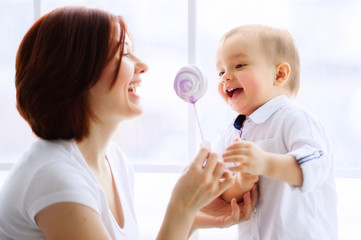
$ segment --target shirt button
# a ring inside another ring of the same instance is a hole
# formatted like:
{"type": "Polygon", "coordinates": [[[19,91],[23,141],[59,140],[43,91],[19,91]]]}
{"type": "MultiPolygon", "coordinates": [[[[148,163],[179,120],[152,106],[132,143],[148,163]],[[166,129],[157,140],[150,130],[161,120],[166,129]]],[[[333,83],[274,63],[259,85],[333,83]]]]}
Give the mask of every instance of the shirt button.
{"type": "Polygon", "coordinates": [[[318,151],[317,150],[314,154],[315,157],[318,158],[320,157],[320,152],[318,151]]]}

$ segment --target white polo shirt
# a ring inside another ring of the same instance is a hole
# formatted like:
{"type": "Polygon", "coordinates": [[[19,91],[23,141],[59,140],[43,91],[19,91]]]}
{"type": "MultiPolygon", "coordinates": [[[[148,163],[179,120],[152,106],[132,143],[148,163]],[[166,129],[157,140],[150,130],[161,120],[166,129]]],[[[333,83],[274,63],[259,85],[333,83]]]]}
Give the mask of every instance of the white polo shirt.
{"type": "Polygon", "coordinates": [[[287,183],[260,176],[259,183],[259,197],[256,210],[252,214],[251,219],[239,225],[239,240],[333,240],[338,239],[337,234],[338,223],[337,218],[337,199],[334,172],[334,162],[325,132],[321,124],[307,112],[294,104],[285,96],[278,96],[260,107],[246,119],[241,115],[220,134],[219,143],[220,155],[232,143],[237,136],[244,140],[253,142],[266,151],[281,154],[289,154],[295,156],[302,170],[303,176],[303,184],[300,188],[287,183]]]}

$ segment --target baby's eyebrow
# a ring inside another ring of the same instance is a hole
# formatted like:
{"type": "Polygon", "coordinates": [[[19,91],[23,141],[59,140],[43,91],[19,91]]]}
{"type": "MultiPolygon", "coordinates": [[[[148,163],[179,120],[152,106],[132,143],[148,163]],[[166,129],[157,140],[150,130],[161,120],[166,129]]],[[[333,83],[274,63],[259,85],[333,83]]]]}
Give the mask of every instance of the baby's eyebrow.
{"type": "Polygon", "coordinates": [[[242,53],[237,53],[230,56],[234,58],[243,57],[248,57],[246,54],[242,53]]]}
{"type": "Polygon", "coordinates": [[[221,66],[219,65],[221,65],[221,61],[217,61],[216,64],[217,71],[221,66]]]}

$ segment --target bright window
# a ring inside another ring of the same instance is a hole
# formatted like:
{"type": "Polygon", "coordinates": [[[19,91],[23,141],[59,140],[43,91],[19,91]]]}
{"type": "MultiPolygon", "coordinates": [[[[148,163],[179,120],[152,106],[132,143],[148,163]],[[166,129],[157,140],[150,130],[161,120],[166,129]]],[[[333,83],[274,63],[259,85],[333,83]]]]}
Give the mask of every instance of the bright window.
{"type": "Polygon", "coordinates": [[[213,139],[219,130],[219,126],[233,117],[234,113],[221,101],[216,92],[217,73],[215,69],[215,50],[219,38],[228,30],[241,24],[264,24],[288,30],[293,35],[300,54],[301,64],[301,88],[296,100],[320,120],[326,128],[334,150],[337,168],[344,168],[361,169],[361,47],[361,16],[359,12],[361,8],[361,2],[356,0],[336,1],[321,0],[311,1],[300,0],[296,1],[268,0],[247,1],[231,0],[224,1],[210,0],[198,0],[197,17],[198,24],[197,29],[197,63],[204,69],[208,76],[210,88],[205,97],[199,103],[199,110],[208,135],[213,139]]]}
{"type": "Polygon", "coordinates": [[[46,1],[34,0],[33,3],[23,0],[11,1],[1,1],[0,50],[0,92],[1,96],[0,109],[3,114],[0,130],[2,134],[0,141],[0,159],[9,161],[15,159],[35,138],[27,124],[22,120],[15,108],[14,69],[15,55],[21,39],[36,17],[64,5],[83,5],[102,8],[117,14],[123,15],[135,40],[136,52],[149,66],[149,71],[143,77],[143,83],[140,89],[145,113],[137,119],[122,123],[114,139],[132,159],[140,164],[184,164],[189,160],[200,141],[193,114],[188,105],[177,97],[172,89],[174,76],[179,68],[189,62],[188,41],[189,37],[195,41],[194,62],[202,68],[209,81],[209,87],[205,97],[196,103],[205,137],[215,145],[218,132],[236,115],[220,98],[216,90],[217,76],[215,68],[215,50],[219,39],[224,32],[238,25],[252,23],[265,24],[289,30],[294,37],[300,53],[301,61],[301,88],[297,101],[308,109],[322,121],[328,132],[336,157],[336,166],[341,169],[361,169],[361,94],[361,47],[360,16],[361,3],[355,0],[340,1],[269,1],[265,0],[251,1],[227,0],[228,1],[206,0],[190,1],[190,12],[186,1],[178,0],[169,1],[165,0],[81,1],[46,1]],[[190,27],[195,28],[195,32],[190,31],[188,23],[189,13],[196,23],[190,27]]]}
{"type": "MultiPolygon", "coordinates": [[[[179,68],[189,63],[196,63],[204,72],[209,82],[207,94],[196,104],[204,136],[215,145],[218,132],[236,115],[219,97],[216,88],[218,79],[215,67],[215,50],[219,39],[227,30],[242,24],[264,24],[286,29],[293,35],[301,57],[301,87],[297,101],[317,117],[325,126],[331,141],[335,156],[338,178],[338,189],[343,191],[340,200],[340,239],[359,239],[361,236],[356,236],[355,222],[360,222],[360,210],[356,202],[352,202],[353,192],[346,186],[353,186],[355,192],[359,188],[361,176],[361,16],[361,1],[355,0],[336,1],[332,0],[255,0],[251,1],[239,0],[68,0],[1,0],[0,5],[0,105],[1,118],[0,131],[0,186],[11,165],[30,144],[36,139],[27,124],[19,115],[15,107],[14,69],[16,52],[22,38],[37,17],[57,7],[67,5],[83,5],[101,8],[123,16],[135,41],[136,52],[141,59],[148,64],[149,70],[143,77],[143,83],[140,89],[144,111],[142,116],[122,124],[114,139],[135,163],[139,178],[139,186],[144,186],[148,179],[155,184],[159,184],[156,192],[162,200],[162,206],[165,207],[169,191],[175,181],[174,176],[152,174],[148,172],[177,172],[192,158],[201,141],[192,110],[188,105],[176,96],[173,90],[173,80],[179,68]]],[[[151,225],[146,225],[147,216],[152,218],[152,214],[139,216],[140,224],[149,228],[151,235],[155,233],[151,225]]],[[[159,203],[138,199],[138,204],[146,208],[151,204],[156,207],[159,203]]],[[[138,189],[138,196],[147,195],[147,189],[138,189]]],[[[203,239],[210,239],[211,233],[203,239]]],[[[200,237],[205,236],[205,232],[201,232],[200,237]]],[[[154,236],[144,238],[151,240],[154,236]]]]}

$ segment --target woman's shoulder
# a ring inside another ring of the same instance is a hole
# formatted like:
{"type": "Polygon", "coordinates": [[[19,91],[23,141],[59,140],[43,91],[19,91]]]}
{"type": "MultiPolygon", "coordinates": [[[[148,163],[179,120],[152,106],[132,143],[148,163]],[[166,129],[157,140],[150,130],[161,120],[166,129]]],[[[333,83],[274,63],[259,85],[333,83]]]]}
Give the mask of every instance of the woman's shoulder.
{"type": "Polygon", "coordinates": [[[9,174],[17,173],[22,169],[26,170],[26,173],[29,174],[34,171],[47,165],[51,165],[51,163],[55,163],[60,160],[67,162],[71,158],[74,153],[72,146],[72,142],[70,141],[56,140],[58,141],[51,141],[43,140],[39,139],[32,143],[31,145],[21,156],[14,164],[9,174]]]}
{"type": "Polygon", "coordinates": [[[79,178],[79,176],[86,176],[90,174],[82,174],[87,172],[86,164],[74,147],[75,143],[73,140],[66,141],[62,140],[51,141],[41,140],[36,140],[31,146],[14,165],[9,174],[8,179],[13,185],[23,185],[23,189],[26,187],[31,187],[30,184],[36,182],[37,184],[42,183],[42,185],[47,182],[52,184],[58,182],[60,185],[68,181],[71,186],[75,178],[79,178]],[[26,183],[23,183],[22,179],[27,179],[26,183]]]}
{"type": "Polygon", "coordinates": [[[12,218],[17,218],[22,219],[24,215],[28,221],[34,222],[34,217],[39,211],[52,204],[59,202],[74,202],[89,206],[100,213],[99,202],[99,188],[89,170],[78,155],[72,141],[50,141],[38,140],[28,149],[12,169],[3,185],[1,195],[6,195],[6,198],[0,198],[0,212],[12,218]]]}

